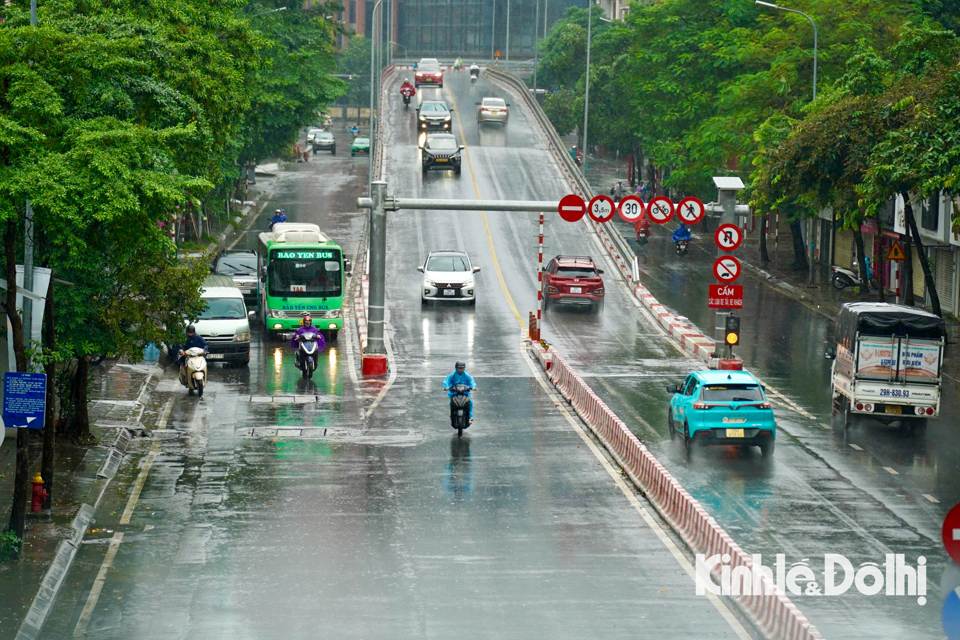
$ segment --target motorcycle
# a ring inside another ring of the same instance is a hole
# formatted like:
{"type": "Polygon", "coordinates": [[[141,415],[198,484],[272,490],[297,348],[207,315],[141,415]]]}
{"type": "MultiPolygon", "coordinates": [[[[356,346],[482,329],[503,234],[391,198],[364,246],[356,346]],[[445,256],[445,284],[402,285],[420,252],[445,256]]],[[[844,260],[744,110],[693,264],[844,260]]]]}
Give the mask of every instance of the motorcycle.
{"type": "Polygon", "coordinates": [[[186,357],[180,368],[180,381],[183,386],[187,387],[188,391],[188,395],[192,395],[195,389],[199,397],[202,397],[207,378],[207,370],[206,353],[205,349],[198,347],[193,347],[184,352],[186,357]]]}
{"type": "Polygon", "coordinates": [[[296,367],[302,371],[302,378],[312,378],[313,374],[317,367],[318,353],[317,334],[313,333],[304,333],[299,338],[298,350],[295,359],[296,367]]]}
{"type": "Polygon", "coordinates": [[[676,251],[678,255],[683,255],[687,254],[688,250],[689,240],[680,239],[675,242],[676,246],[676,251]]]}
{"type": "MultiPolygon", "coordinates": [[[[854,271],[837,266],[831,266],[832,275],[831,278],[831,283],[835,289],[841,290],[847,287],[860,285],[859,268],[858,263],[858,270],[854,271]]],[[[868,266],[868,283],[870,288],[875,289],[879,289],[879,284],[868,266]]]]}
{"type": "Polygon", "coordinates": [[[650,232],[648,227],[641,227],[637,229],[637,242],[641,245],[645,245],[648,241],[650,236],[650,232]]]}
{"type": "Polygon", "coordinates": [[[471,68],[470,73],[471,79],[471,83],[474,84],[476,83],[479,77],[480,70],[471,68]]]}
{"type": "Polygon", "coordinates": [[[411,100],[411,96],[408,94],[402,94],[402,97],[405,110],[409,107],[411,100]]]}
{"type": "Polygon", "coordinates": [[[458,384],[451,388],[454,394],[450,399],[451,423],[451,427],[457,430],[458,437],[462,437],[464,429],[469,428],[470,420],[471,401],[469,393],[471,389],[466,385],[458,384]]]}

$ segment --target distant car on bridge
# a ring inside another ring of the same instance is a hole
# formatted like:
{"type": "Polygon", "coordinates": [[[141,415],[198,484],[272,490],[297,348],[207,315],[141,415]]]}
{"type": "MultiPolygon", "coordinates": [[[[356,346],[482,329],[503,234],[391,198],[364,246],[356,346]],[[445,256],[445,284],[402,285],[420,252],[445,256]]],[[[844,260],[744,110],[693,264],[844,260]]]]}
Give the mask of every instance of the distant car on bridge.
{"type": "Polygon", "coordinates": [[[503,125],[507,125],[509,114],[509,106],[503,99],[494,97],[484,97],[481,102],[478,102],[477,117],[478,124],[489,122],[499,123],[503,125]]]}
{"type": "Polygon", "coordinates": [[[425,85],[436,86],[442,89],[443,85],[443,71],[437,60],[432,58],[423,58],[418,64],[415,73],[415,86],[418,88],[425,85]]]}

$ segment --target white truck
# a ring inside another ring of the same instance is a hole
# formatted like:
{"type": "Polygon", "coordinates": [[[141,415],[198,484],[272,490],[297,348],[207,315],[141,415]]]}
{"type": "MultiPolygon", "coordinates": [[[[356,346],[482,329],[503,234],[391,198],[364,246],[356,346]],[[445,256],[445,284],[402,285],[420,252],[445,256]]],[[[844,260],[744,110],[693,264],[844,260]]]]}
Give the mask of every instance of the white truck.
{"type": "Polygon", "coordinates": [[[939,416],[942,385],[941,370],[945,340],[945,327],[943,319],[923,310],[895,304],[866,302],[843,304],[836,322],[836,346],[827,350],[827,358],[833,359],[832,375],[834,420],[846,429],[858,418],[869,417],[882,423],[898,422],[903,432],[922,431],[927,419],[939,416]]]}

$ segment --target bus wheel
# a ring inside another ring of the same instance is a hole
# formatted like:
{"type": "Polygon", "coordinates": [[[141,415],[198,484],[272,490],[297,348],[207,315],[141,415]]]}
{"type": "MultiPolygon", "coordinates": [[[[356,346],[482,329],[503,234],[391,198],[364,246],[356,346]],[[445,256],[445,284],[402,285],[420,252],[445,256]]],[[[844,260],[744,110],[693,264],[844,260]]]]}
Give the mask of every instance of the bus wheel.
{"type": "Polygon", "coordinates": [[[267,335],[268,333],[268,341],[275,342],[280,342],[280,337],[279,332],[271,330],[268,330],[267,335]]]}
{"type": "Polygon", "coordinates": [[[338,339],[339,330],[330,330],[325,332],[327,336],[327,342],[336,342],[338,339]]]}

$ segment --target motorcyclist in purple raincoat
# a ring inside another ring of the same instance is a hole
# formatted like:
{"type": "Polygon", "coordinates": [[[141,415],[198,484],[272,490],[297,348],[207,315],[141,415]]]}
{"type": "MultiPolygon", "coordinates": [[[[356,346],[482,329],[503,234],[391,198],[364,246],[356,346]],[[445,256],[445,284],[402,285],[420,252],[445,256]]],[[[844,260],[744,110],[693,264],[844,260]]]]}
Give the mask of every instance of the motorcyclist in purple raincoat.
{"type": "Polygon", "coordinates": [[[320,353],[325,347],[325,341],[323,336],[312,324],[312,319],[309,315],[304,317],[303,324],[294,335],[291,340],[291,349],[295,352],[297,352],[299,347],[299,337],[306,333],[312,333],[316,334],[316,338],[318,350],[320,353]]]}

